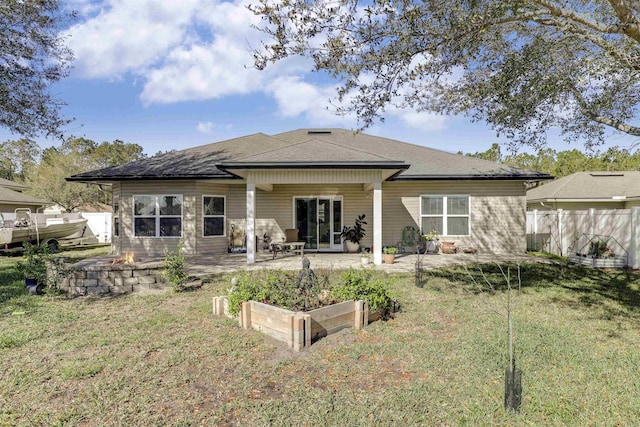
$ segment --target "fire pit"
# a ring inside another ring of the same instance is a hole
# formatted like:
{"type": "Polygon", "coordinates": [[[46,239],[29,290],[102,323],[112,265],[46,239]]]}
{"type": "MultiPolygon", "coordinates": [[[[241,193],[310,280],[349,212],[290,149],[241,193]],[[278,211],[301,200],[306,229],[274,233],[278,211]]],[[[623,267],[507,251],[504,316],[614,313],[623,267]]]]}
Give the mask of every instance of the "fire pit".
{"type": "Polygon", "coordinates": [[[128,252],[121,256],[116,258],[111,257],[88,259],[67,266],[74,270],[70,277],[62,281],[59,288],[74,296],[110,294],[121,294],[154,290],[162,290],[166,289],[165,281],[161,274],[164,263],[162,259],[143,260],[135,257],[134,252],[128,252]]]}

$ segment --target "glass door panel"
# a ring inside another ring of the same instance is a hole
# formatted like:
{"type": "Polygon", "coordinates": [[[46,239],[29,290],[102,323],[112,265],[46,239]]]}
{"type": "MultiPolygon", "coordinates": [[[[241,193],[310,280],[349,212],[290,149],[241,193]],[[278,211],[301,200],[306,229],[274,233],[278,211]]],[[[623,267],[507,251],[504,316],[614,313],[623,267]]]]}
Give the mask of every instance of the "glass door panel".
{"type": "Polygon", "coordinates": [[[295,200],[296,226],[299,231],[299,235],[306,243],[305,248],[310,249],[318,249],[318,229],[317,198],[300,198],[295,200]]]}
{"type": "Polygon", "coordinates": [[[341,239],[340,234],[342,230],[342,200],[333,200],[333,228],[332,226],[333,239],[332,244],[333,248],[338,250],[342,249],[342,243],[341,239]]]}
{"type": "Polygon", "coordinates": [[[318,249],[330,249],[331,245],[331,228],[332,224],[331,219],[331,199],[318,199],[318,238],[318,249]]]}
{"type": "Polygon", "coordinates": [[[315,197],[311,198],[295,198],[295,224],[299,231],[299,237],[307,243],[304,249],[329,251],[342,250],[342,242],[340,238],[340,233],[342,230],[342,200],[331,197],[317,198],[315,197]]]}

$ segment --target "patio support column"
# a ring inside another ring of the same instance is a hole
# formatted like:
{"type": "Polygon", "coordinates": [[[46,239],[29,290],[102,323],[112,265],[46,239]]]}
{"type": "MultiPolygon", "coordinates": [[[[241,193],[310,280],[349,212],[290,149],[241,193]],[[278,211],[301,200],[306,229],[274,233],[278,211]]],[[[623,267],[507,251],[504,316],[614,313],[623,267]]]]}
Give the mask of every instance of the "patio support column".
{"type": "Polygon", "coordinates": [[[375,182],[373,185],[373,258],[374,264],[378,265],[382,264],[382,193],[381,182],[375,182]]]}
{"type": "Polygon", "coordinates": [[[252,264],[256,262],[255,231],[255,195],[256,189],[254,183],[247,183],[246,188],[246,239],[247,261],[248,264],[252,264]]]}

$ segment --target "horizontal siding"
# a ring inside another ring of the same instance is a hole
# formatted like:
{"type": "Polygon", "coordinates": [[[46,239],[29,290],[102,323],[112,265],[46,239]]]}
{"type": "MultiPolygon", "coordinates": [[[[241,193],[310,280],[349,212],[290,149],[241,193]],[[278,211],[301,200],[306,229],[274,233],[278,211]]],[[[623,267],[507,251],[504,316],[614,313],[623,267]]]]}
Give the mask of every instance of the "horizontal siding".
{"type": "MultiPolygon", "coordinates": [[[[524,185],[520,182],[500,181],[496,182],[443,181],[439,182],[383,182],[383,245],[394,245],[402,240],[402,232],[405,226],[419,227],[419,212],[420,194],[467,194],[471,196],[471,238],[457,241],[460,246],[474,246],[481,250],[500,252],[525,251],[525,196],[524,185]]],[[[224,184],[202,181],[185,181],[167,182],[139,181],[114,184],[114,194],[121,194],[121,238],[115,238],[113,242],[114,250],[120,253],[131,251],[157,256],[176,248],[179,238],[147,238],[133,237],[133,195],[182,194],[184,206],[183,215],[183,235],[186,253],[212,254],[225,253],[229,243],[230,233],[229,224],[235,224],[238,230],[236,245],[241,245],[246,215],[246,186],[242,184],[224,184]],[[227,232],[225,236],[203,238],[202,233],[202,195],[220,195],[226,197],[227,232]]],[[[372,191],[364,191],[363,184],[273,184],[273,191],[256,190],[256,235],[261,240],[265,233],[277,242],[285,237],[284,229],[294,228],[294,197],[343,196],[343,225],[352,226],[358,215],[365,214],[368,223],[365,227],[366,235],[362,242],[364,246],[371,246],[373,241],[373,204],[372,191]]]]}
{"type": "Polygon", "coordinates": [[[441,181],[439,182],[417,182],[413,183],[391,182],[383,183],[383,245],[393,245],[402,241],[402,232],[406,226],[420,227],[420,195],[442,195],[463,194],[471,196],[470,237],[454,239],[459,247],[471,246],[483,251],[500,253],[517,251],[524,252],[526,248],[525,231],[525,190],[522,182],[502,181],[485,181],[481,182],[467,181],[441,181]]]}
{"type": "Polygon", "coordinates": [[[372,201],[363,190],[363,184],[338,184],[334,185],[318,184],[309,185],[274,185],[274,192],[265,192],[258,190],[256,194],[256,236],[263,236],[266,232],[274,241],[280,241],[285,237],[284,230],[288,228],[296,228],[294,222],[294,197],[343,196],[343,225],[352,226],[357,216],[364,213],[369,224],[365,226],[366,234],[363,244],[369,247],[372,243],[372,201]]]}
{"type": "Polygon", "coordinates": [[[382,171],[374,169],[358,170],[343,170],[339,169],[325,170],[303,169],[295,170],[263,170],[249,171],[247,174],[247,182],[259,183],[282,184],[306,184],[329,183],[333,184],[374,182],[382,180],[382,171]]]}
{"type": "Polygon", "coordinates": [[[207,195],[212,196],[224,196],[226,199],[225,213],[229,219],[231,196],[230,187],[242,187],[244,190],[244,186],[221,184],[203,181],[200,181],[195,184],[196,192],[195,202],[196,208],[196,214],[195,216],[196,224],[195,228],[196,232],[196,252],[200,254],[215,253],[226,253],[229,243],[229,221],[227,221],[226,228],[224,236],[214,236],[204,237],[203,232],[203,196],[207,195]]]}
{"type": "Polygon", "coordinates": [[[180,240],[179,238],[163,238],[133,237],[133,195],[168,195],[181,194],[183,198],[183,229],[184,251],[188,254],[196,254],[196,197],[194,181],[163,181],[160,186],[158,182],[150,181],[137,181],[133,182],[121,182],[121,200],[120,204],[121,218],[121,234],[120,253],[131,251],[138,253],[143,253],[153,256],[161,256],[170,251],[176,250],[180,240]]]}

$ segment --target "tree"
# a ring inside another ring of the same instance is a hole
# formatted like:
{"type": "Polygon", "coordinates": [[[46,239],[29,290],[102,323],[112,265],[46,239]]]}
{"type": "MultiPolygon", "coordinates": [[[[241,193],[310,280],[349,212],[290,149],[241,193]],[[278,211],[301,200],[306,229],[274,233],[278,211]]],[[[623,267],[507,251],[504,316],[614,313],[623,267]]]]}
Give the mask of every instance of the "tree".
{"type": "Polygon", "coordinates": [[[134,161],[140,160],[146,157],[143,151],[143,147],[137,144],[127,143],[117,139],[110,143],[106,141],[96,146],[92,156],[94,160],[96,168],[104,168],[118,165],[134,161]]]}
{"type": "MultiPolygon", "coordinates": [[[[473,154],[466,154],[470,157],[473,157],[498,163],[502,161],[502,156],[501,152],[500,145],[494,142],[491,147],[491,148],[484,152],[477,152],[473,154]]],[[[458,154],[463,154],[462,152],[458,152],[458,154]]]]}
{"type": "Polygon", "coordinates": [[[327,3],[321,0],[260,0],[251,10],[265,19],[262,30],[272,38],[253,54],[258,70],[289,56],[301,55],[312,59],[314,68],[342,81],[337,93],[339,100],[347,102],[340,112],[356,112],[365,127],[382,118],[388,105],[447,114],[465,114],[476,120],[485,120],[500,134],[505,134],[514,146],[527,145],[540,148],[546,141],[548,128],[558,128],[567,140],[584,140],[587,147],[602,143],[609,130],[640,136],[637,111],[640,100],[640,2],[627,0],[591,0],[577,1],[555,0],[379,0],[375,2],[348,0],[327,3]]]}
{"type": "Polygon", "coordinates": [[[22,182],[26,181],[30,170],[37,164],[41,150],[36,142],[25,138],[14,141],[10,140],[0,143],[0,176],[9,180],[18,180],[22,182]]]}
{"type": "Polygon", "coordinates": [[[70,136],[58,147],[49,147],[43,151],[41,161],[32,177],[31,186],[35,195],[51,201],[63,207],[70,212],[83,205],[102,203],[110,204],[112,194],[109,190],[98,185],[91,185],[65,181],[66,177],[107,166],[120,164],[139,159],[143,157],[142,148],[138,145],[116,140],[112,143],[106,142],[99,144],[89,139],[70,136]]]}
{"type": "Polygon", "coordinates": [[[61,117],[60,109],[64,104],[49,93],[51,85],[68,75],[73,54],[65,45],[60,31],[62,27],[73,15],[62,12],[58,0],[1,0],[0,5],[0,126],[8,128],[11,132],[29,137],[44,134],[48,136],[61,136],[60,127],[69,122],[61,117]]]}

